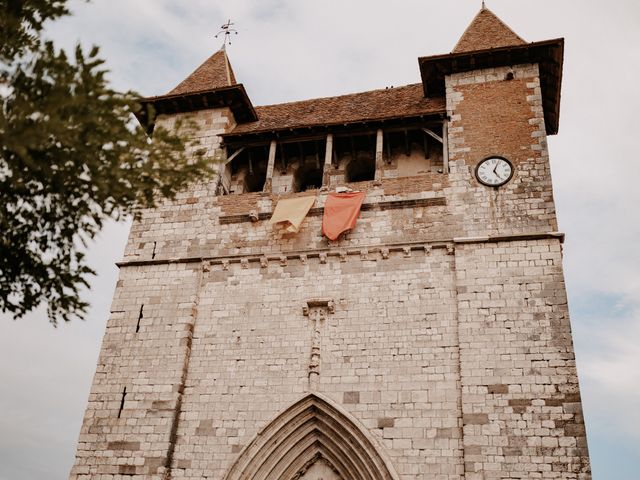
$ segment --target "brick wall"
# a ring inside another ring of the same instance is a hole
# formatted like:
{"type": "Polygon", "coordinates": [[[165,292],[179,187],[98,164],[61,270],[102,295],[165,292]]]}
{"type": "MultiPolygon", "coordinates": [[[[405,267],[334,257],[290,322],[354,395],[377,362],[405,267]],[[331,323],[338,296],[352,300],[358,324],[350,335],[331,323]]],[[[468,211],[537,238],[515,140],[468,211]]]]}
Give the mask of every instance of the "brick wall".
{"type": "Polygon", "coordinates": [[[539,78],[537,65],[516,65],[518,66],[480,70],[448,76],[446,80],[448,113],[450,117],[449,144],[452,189],[451,204],[464,215],[462,222],[468,236],[522,233],[533,231],[555,231],[557,227],[553,197],[539,78]],[[484,187],[475,180],[474,171],[477,164],[489,155],[501,155],[511,160],[515,168],[514,176],[508,184],[498,189],[484,187]],[[513,80],[505,80],[508,73],[513,73],[513,80]]]}

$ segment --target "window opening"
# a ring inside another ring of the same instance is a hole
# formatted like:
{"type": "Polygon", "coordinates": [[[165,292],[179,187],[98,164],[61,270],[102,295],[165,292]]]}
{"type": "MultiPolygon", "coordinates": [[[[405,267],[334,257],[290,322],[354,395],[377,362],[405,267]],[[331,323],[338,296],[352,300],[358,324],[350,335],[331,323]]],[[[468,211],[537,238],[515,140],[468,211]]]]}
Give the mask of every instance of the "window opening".
{"type": "Polygon", "coordinates": [[[125,398],[127,394],[126,387],[124,387],[122,394],[121,401],[118,413],[117,418],[121,418],[121,414],[123,410],[125,401],[125,398]]]}
{"type": "Polygon", "coordinates": [[[313,189],[318,189],[322,187],[324,168],[324,151],[326,147],[325,141],[313,139],[311,140],[301,141],[285,142],[280,144],[280,158],[278,162],[282,167],[276,172],[274,172],[274,185],[278,184],[278,192],[283,193],[292,191],[295,192],[302,192],[313,189]]]}
{"type": "Polygon", "coordinates": [[[308,163],[300,166],[297,170],[295,176],[295,191],[302,192],[308,190],[321,188],[323,173],[322,169],[317,167],[315,162],[313,163],[308,163]]]}
{"type": "Polygon", "coordinates": [[[375,176],[375,156],[376,140],[375,135],[362,135],[358,136],[349,136],[345,143],[344,139],[339,143],[342,148],[346,147],[346,151],[348,158],[345,169],[345,180],[348,182],[356,182],[374,180],[375,176]]]}
{"type": "Polygon", "coordinates": [[[260,146],[258,147],[247,147],[232,160],[230,167],[230,189],[231,193],[239,193],[260,192],[263,190],[266,179],[266,174],[268,158],[268,148],[260,146]]]}
{"type": "Polygon", "coordinates": [[[144,305],[141,305],[137,322],[136,329],[136,333],[138,333],[139,332],[141,319],[143,318],[143,311],[144,305]]]}

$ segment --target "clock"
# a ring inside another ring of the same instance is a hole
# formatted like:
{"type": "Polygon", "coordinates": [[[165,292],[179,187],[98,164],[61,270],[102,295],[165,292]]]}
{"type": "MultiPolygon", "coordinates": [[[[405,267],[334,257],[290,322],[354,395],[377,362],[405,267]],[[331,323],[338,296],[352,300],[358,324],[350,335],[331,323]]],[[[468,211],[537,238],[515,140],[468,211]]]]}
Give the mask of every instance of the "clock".
{"type": "Polygon", "coordinates": [[[476,167],[475,172],[476,177],[479,182],[484,185],[494,187],[498,187],[504,185],[512,178],[514,171],[512,163],[504,157],[496,156],[491,156],[480,161],[476,167]]]}

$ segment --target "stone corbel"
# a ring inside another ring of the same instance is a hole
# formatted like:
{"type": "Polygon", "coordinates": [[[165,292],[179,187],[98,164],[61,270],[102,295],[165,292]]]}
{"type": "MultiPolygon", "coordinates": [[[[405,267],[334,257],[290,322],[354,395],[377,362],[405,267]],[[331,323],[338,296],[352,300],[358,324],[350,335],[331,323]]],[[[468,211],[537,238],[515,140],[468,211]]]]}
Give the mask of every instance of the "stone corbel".
{"type": "Polygon", "coordinates": [[[309,316],[311,310],[316,308],[325,309],[327,312],[332,314],[335,313],[335,304],[333,300],[329,299],[309,299],[303,307],[303,316],[309,316]]]}

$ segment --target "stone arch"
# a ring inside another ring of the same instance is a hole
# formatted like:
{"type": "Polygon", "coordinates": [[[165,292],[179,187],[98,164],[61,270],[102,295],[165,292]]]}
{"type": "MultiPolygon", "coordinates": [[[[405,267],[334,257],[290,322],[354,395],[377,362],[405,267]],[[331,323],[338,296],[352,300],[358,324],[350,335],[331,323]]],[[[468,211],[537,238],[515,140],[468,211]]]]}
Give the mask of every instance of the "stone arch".
{"type": "Polygon", "coordinates": [[[259,432],[251,443],[243,450],[226,475],[225,480],[296,480],[305,478],[305,472],[316,462],[320,461],[329,466],[335,473],[335,477],[344,480],[397,480],[398,477],[390,463],[382,454],[375,441],[365,429],[343,409],[328,399],[317,394],[309,394],[296,402],[276,417],[259,432]]]}

